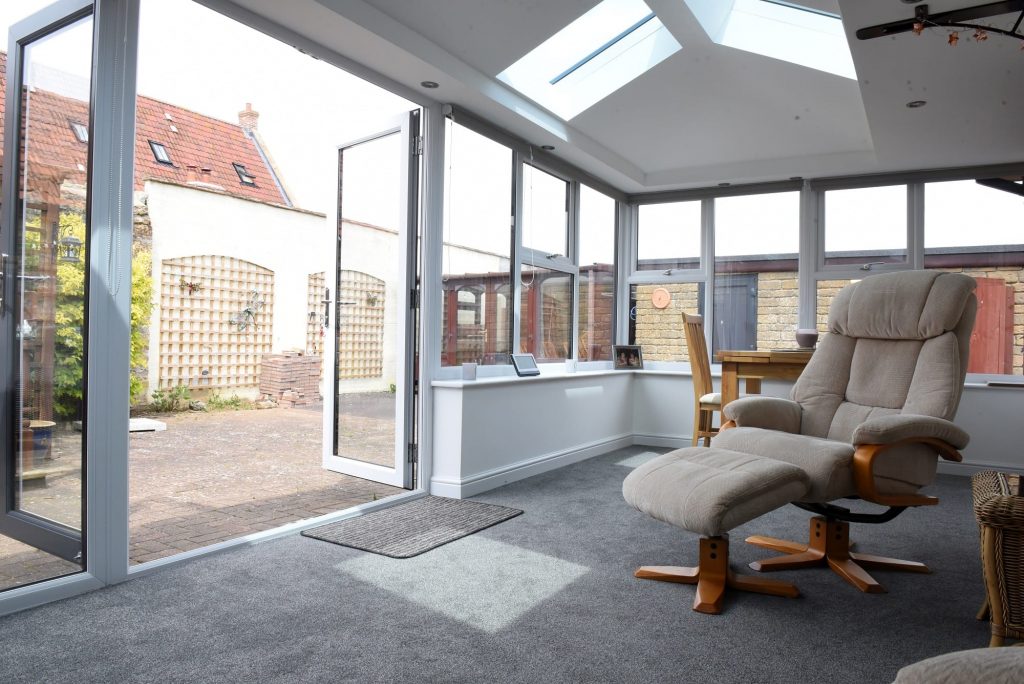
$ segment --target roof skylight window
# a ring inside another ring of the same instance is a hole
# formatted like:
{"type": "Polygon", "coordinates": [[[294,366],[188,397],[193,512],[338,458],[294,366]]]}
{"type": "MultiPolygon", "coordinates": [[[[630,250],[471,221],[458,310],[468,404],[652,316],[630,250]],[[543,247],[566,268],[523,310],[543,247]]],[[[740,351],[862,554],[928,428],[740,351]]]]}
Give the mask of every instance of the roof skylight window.
{"type": "Polygon", "coordinates": [[[163,144],[150,140],[149,144],[156,160],[162,164],[173,165],[173,164],[166,149],[163,144]]]}
{"type": "Polygon", "coordinates": [[[710,38],[719,44],[856,80],[856,74],[841,18],[837,15],[784,0],[685,0],[710,38]]]}
{"type": "Polygon", "coordinates": [[[255,179],[252,175],[248,173],[244,165],[236,163],[232,164],[242,184],[249,185],[255,185],[255,179]]]}
{"type": "Polygon", "coordinates": [[[643,0],[605,0],[561,30],[499,74],[496,77],[567,121],[641,75],[679,50],[681,46],[643,0]]]}
{"type": "Polygon", "coordinates": [[[88,143],[88,128],[85,124],[74,121],[70,121],[70,126],[77,140],[82,143],[88,143]]]}

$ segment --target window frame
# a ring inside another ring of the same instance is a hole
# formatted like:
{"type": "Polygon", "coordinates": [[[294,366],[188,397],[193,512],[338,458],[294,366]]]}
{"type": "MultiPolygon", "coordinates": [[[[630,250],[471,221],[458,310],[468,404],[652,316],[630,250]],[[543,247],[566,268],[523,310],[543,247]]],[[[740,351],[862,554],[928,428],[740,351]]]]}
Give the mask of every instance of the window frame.
{"type": "MultiPolygon", "coordinates": [[[[624,210],[628,195],[538,147],[497,128],[469,113],[450,106],[445,109],[446,118],[512,150],[513,168],[511,194],[512,198],[510,275],[511,285],[510,349],[519,351],[521,342],[521,326],[523,322],[522,297],[522,267],[526,264],[568,275],[571,279],[571,332],[569,360],[577,362],[581,368],[610,368],[610,361],[579,361],[579,221],[580,187],[584,185],[614,200],[616,217],[614,278],[613,325],[611,343],[617,343],[621,319],[618,315],[622,272],[619,261],[619,246],[623,233],[622,222],[629,213],[624,210]],[[557,255],[523,245],[524,187],[524,169],[528,165],[567,183],[567,226],[566,255],[557,255]]],[[[510,362],[477,367],[478,377],[516,376],[510,362]]],[[[440,380],[461,378],[460,366],[444,366],[439,351],[436,355],[434,378],[440,380]]],[[[540,363],[542,370],[558,369],[563,363],[559,360],[540,363]]]]}
{"type": "Polygon", "coordinates": [[[156,162],[162,164],[173,167],[174,164],[165,145],[153,140],[148,140],[152,153],[156,162]],[[161,152],[164,158],[166,159],[161,159],[161,152]]]}
{"type": "Polygon", "coordinates": [[[236,162],[232,162],[232,165],[239,178],[240,184],[250,187],[256,187],[256,182],[255,177],[250,173],[249,173],[244,165],[236,162]]]}
{"type": "Polygon", "coordinates": [[[79,121],[69,119],[69,124],[74,135],[77,141],[84,144],[88,144],[89,140],[89,132],[88,125],[79,121]]]}
{"type": "MultiPolygon", "coordinates": [[[[800,190],[800,231],[797,273],[798,283],[798,326],[817,328],[817,286],[821,280],[861,279],[870,274],[925,269],[925,187],[927,183],[997,177],[1024,177],[1024,163],[815,179],[796,179],[786,182],[753,184],[629,195],[626,205],[627,218],[619,224],[626,232],[617,255],[617,264],[629,266],[619,281],[617,294],[620,304],[616,312],[617,344],[627,344],[630,286],[638,284],[672,284],[690,282],[704,283],[704,311],[706,317],[714,316],[714,200],[721,197],[800,190]],[[907,233],[907,258],[905,262],[873,265],[867,272],[857,265],[825,264],[825,244],[824,197],[826,191],[887,186],[905,185],[907,193],[906,229],[907,233]],[[706,204],[702,207],[702,263],[700,269],[664,273],[636,270],[639,205],[681,201],[698,198],[706,204]]],[[[647,361],[644,366],[655,369],[689,372],[689,364],[679,361],[647,361]]],[[[1019,376],[996,374],[972,374],[967,375],[966,383],[998,382],[1019,376]]],[[[712,342],[712,326],[704,326],[709,350],[712,342]]],[[[712,359],[713,369],[717,371],[721,367],[712,359]]]]}

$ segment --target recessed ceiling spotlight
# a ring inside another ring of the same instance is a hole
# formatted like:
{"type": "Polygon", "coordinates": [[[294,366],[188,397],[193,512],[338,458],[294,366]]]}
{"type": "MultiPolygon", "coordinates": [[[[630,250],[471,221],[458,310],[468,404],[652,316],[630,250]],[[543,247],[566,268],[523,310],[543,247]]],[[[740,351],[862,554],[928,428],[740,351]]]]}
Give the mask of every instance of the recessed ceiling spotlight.
{"type": "Polygon", "coordinates": [[[725,187],[729,187],[731,184],[727,182],[720,182],[719,184],[718,182],[718,187],[720,187],[724,188],[725,187]]]}
{"type": "Polygon", "coordinates": [[[910,5],[911,4],[917,4],[922,1],[920,0],[901,0],[901,3],[910,5]]]}
{"type": "Polygon", "coordinates": [[[428,89],[435,89],[439,87],[439,83],[432,81],[426,80],[421,82],[421,86],[428,89]]]}
{"type": "Polygon", "coordinates": [[[920,108],[926,105],[928,103],[923,100],[914,100],[906,103],[906,107],[911,108],[920,108]]]}
{"type": "Polygon", "coordinates": [[[547,151],[551,151],[555,150],[555,146],[548,144],[544,144],[546,145],[541,145],[541,149],[547,151]]]}

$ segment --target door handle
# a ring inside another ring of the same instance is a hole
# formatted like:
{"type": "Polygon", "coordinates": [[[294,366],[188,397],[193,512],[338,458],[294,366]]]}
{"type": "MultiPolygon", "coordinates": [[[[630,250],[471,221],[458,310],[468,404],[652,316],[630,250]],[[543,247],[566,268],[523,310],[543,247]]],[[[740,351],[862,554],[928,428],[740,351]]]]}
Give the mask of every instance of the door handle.
{"type": "Polygon", "coordinates": [[[324,306],[323,324],[324,328],[329,327],[330,319],[330,306],[331,302],[330,295],[330,289],[325,287],[324,294],[324,298],[321,302],[324,306]]]}
{"type": "Polygon", "coordinates": [[[0,255],[0,317],[6,312],[6,290],[8,263],[9,255],[5,253],[0,255]]]}

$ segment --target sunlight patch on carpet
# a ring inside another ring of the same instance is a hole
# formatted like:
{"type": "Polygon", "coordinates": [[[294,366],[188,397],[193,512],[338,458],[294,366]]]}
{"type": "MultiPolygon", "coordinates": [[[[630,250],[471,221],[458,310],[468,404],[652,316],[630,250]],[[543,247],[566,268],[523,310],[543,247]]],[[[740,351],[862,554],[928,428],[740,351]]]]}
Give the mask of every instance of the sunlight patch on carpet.
{"type": "Polygon", "coordinates": [[[533,608],[556,594],[571,583],[588,572],[590,568],[476,535],[464,538],[417,557],[400,560],[366,553],[336,565],[339,570],[359,580],[393,593],[422,606],[486,632],[496,632],[510,625],[533,608]]]}
{"type": "Polygon", "coordinates": [[[655,458],[656,458],[662,454],[651,451],[645,451],[647,452],[642,452],[620,461],[616,462],[615,465],[634,469],[655,458]]]}

